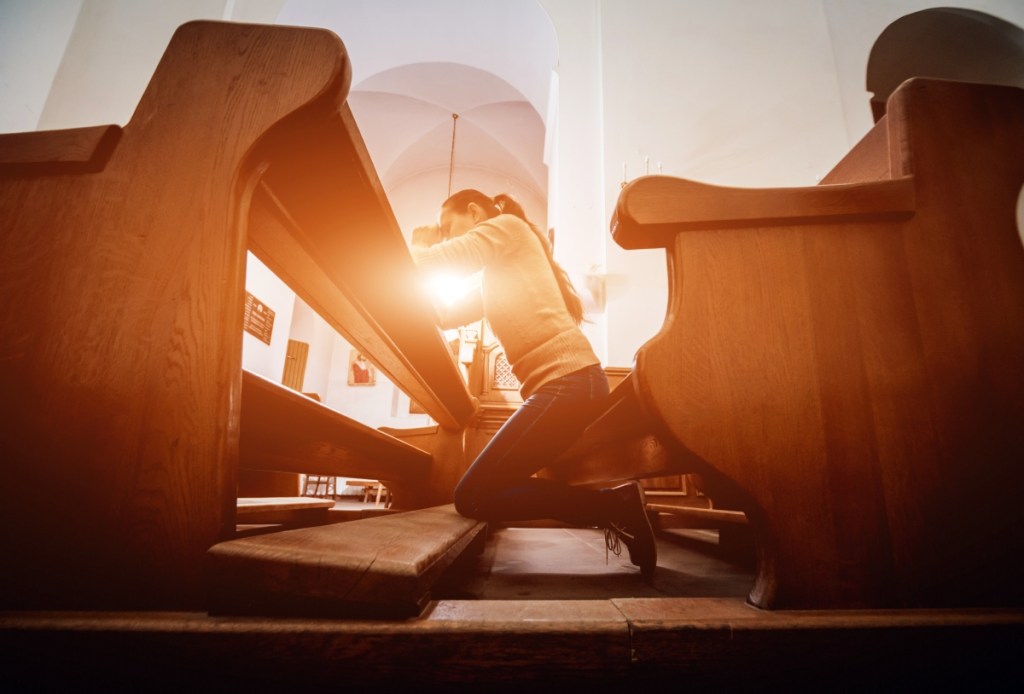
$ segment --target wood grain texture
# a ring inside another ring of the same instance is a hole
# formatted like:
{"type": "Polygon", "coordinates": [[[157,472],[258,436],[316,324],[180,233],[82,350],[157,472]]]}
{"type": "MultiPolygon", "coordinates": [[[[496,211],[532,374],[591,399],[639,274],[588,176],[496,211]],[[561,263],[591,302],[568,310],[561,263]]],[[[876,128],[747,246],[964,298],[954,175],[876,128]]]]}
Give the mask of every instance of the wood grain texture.
{"type": "Polygon", "coordinates": [[[241,497],[237,500],[236,519],[238,525],[280,524],[286,526],[305,526],[325,523],[330,520],[329,511],[334,505],[334,500],[306,497],[241,497]]]}
{"type": "Polygon", "coordinates": [[[211,612],[241,612],[247,614],[304,614],[389,617],[417,616],[426,604],[432,584],[486,526],[481,522],[461,516],[449,505],[373,518],[236,539],[214,545],[209,551],[212,598],[211,612]]]}
{"type": "Polygon", "coordinates": [[[324,499],[304,497],[251,497],[247,498],[238,498],[237,503],[238,517],[244,517],[266,511],[285,511],[311,509],[325,509],[333,507],[334,502],[328,499],[324,499]]]}
{"type": "Polygon", "coordinates": [[[873,181],[879,181],[892,178],[892,161],[883,153],[891,151],[889,147],[889,128],[884,115],[839,162],[819,182],[824,185],[873,181]]]}
{"type": "Polygon", "coordinates": [[[632,181],[621,192],[612,223],[612,234],[616,242],[625,249],[669,247],[679,231],[776,226],[838,224],[847,222],[906,219],[914,212],[914,183],[910,176],[859,183],[839,183],[808,188],[745,189],[717,186],[665,176],[645,176],[632,181]]]}
{"type": "Polygon", "coordinates": [[[247,371],[243,371],[239,459],[241,467],[249,469],[346,476],[424,484],[431,471],[432,457],[430,453],[343,415],[301,394],[247,371]]]}
{"type": "MultiPolygon", "coordinates": [[[[676,459],[700,472],[708,483],[734,489],[760,541],[759,566],[751,601],[760,606],[809,608],[907,606],[1020,605],[1024,519],[1016,498],[1024,480],[1024,329],[1024,254],[1015,228],[1014,208],[1024,177],[1024,92],[1008,88],[914,79],[892,95],[886,118],[838,167],[833,180],[855,181],[831,190],[894,191],[912,182],[914,194],[898,193],[894,200],[912,203],[912,218],[878,216],[872,194],[853,198],[848,218],[821,222],[818,191],[784,192],[765,210],[794,205],[772,222],[760,213],[734,213],[732,191],[699,209],[723,208],[725,223],[698,224],[703,215],[682,210],[692,186],[684,181],[680,201],[619,218],[620,236],[663,241],[673,223],[680,227],[666,247],[670,276],[670,303],[664,328],[637,353],[636,375],[643,406],[662,426],[665,445],[689,453],[676,459]],[[646,236],[638,219],[655,226],[646,236]]],[[[623,190],[618,210],[637,208],[631,198],[648,183],[623,190]]]]}
{"type": "Polygon", "coordinates": [[[252,251],[395,384],[445,428],[463,430],[474,413],[474,404],[439,328],[428,295],[418,283],[413,262],[346,105],[333,122],[296,125],[301,139],[267,153],[275,161],[256,191],[250,213],[249,236],[252,251]]]}
{"type": "Polygon", "coordinates": [[[245,236],[244,210],[262,164],[253,149],[268,131],[294,111],[332,113],[346,92],[350,73],[342,43],[329,32],[196,21],[178,29],[118,144],[100,172],[74,176],[0,174],[0,389],[5,394],[0,439],[3,502],[0,506],[0,549],[8,561],[0,585],[3,605],[182,605],[202,602],[202,567],[206,549],[233,528],[240,395],[245,236]],[[41,514],[30,500],[45,492],[54,509],[41,514]]]}

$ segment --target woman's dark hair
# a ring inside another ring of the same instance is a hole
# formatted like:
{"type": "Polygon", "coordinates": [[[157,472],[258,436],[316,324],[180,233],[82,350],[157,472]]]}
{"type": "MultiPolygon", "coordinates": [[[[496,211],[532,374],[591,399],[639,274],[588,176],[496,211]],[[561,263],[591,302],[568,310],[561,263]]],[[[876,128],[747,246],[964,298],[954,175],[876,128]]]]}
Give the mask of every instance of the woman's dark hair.
{"type": "Polygon", "coordinates": [[[548,258],[567,309],[576,324],[582,324],[584,317],[583,304],[567,273],[554,259],[551,246],[544,234],[527,217],[519,202],[507,194],[498,194],[492,198],[475,189],[464,189],[450,196],[442,205],[442,209],[448,209],[458,214],[465,214],[470,203],[474,203],[484,210],[489,219],[504,213],[513,215],[524,221],[537,236],[548,258]]]}

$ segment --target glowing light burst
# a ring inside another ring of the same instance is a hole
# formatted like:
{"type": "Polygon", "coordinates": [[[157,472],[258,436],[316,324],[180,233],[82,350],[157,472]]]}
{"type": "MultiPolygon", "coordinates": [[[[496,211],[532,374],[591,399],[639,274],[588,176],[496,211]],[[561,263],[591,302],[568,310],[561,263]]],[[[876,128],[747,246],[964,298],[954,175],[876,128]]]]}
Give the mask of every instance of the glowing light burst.
{"type": "Polygon", "coordinates": [[[461,298],[479,286],[480,276],[479,273],[461,278],[450,275],[438,275],[431,278],[426,284],[427,289],[435,299],[446,306],[450,306],[454,304],[461,298]]]}

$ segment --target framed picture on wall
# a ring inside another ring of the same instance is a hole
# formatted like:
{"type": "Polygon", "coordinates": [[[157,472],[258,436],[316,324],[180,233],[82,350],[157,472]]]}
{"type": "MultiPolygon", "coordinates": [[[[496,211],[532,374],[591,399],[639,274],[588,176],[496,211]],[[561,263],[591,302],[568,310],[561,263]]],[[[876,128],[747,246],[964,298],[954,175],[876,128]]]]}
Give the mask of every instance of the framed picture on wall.
{"type": "Polygon", "coordinates": [[[376,373],[375,367],[358,351],[354,349],[350,351],[348,373],[348,385],[353,386],[371,386],[375,385],[376,373]]]}

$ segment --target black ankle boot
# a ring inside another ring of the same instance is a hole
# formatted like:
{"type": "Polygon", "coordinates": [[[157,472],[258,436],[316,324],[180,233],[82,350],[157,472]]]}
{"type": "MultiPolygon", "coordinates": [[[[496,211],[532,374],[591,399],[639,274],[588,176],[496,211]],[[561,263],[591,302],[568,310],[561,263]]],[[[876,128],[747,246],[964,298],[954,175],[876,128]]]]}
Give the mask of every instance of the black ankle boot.
{"type": "Polygon", "coordinates": [[[640,568],[643,579],[648,582],[652,580],[657,561],[657,549],[653,529],[646,511],[643,489],[638,482],[634,481],[601,491],[615,499],[612,505],[616,508],[612,513],[605,529],[606,543],[609,549],[618,554],[619,539],[626,544],[631,562],[640,568]]]}

